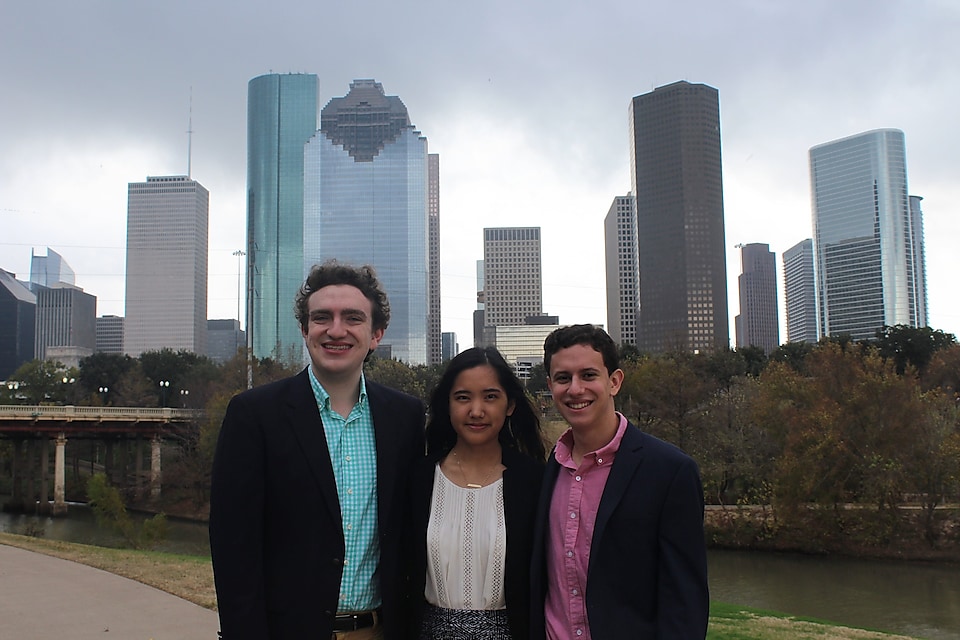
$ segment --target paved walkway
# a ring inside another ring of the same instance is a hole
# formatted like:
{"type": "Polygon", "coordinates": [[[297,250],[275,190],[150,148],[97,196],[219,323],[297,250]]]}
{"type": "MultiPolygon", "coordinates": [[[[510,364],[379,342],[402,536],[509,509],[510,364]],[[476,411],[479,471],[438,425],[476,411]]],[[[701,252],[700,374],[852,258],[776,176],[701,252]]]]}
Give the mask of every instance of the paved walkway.
{"type": "Polygon", "coordinates": [[[215,612],[141,583],[80,564],[0,544],[0,640],[216,640],[219,619],[215,612]]]}

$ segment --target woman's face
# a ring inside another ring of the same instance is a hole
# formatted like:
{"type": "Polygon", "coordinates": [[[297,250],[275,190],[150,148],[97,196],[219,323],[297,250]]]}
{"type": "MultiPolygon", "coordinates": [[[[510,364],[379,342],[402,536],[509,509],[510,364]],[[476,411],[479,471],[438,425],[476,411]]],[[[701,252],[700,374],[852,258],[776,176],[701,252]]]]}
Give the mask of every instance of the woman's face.
{"type": "Polygon", "coordinates": [[[497,441],[499,433],[508,417],[514,411],[514,405],[499,382],[496,372],[492,366],[485,364],[462,371],[457,375],[450,393],[450,419],[460,444],[474,447],[488,445],[497,441]]]}

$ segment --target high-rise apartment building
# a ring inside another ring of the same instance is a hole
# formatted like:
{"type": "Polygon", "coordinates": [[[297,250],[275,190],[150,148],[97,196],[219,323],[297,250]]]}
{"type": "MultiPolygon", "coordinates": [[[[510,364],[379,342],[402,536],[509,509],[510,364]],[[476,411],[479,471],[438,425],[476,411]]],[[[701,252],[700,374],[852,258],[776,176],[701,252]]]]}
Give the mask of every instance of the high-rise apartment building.
{"type": "Polygon", "coordinates": [[[75,285],[75,272],[66,262],[61,255],[47,247],[47,256],[36,255],[31,248],[31,260],[30,281],[32,285],[53,286],[57,283],[64,283],[70,285],[75,285]]]}
{"type": "Polygon", "coordinates": [[[412,125],[406,108],[398,96],[387,96],[381,84],[369,79],[352,81],[348,95],[331,99],[321,110],[321,126],[304,147],[303,267],[332,258],[355,265],[370,264],[375,268],[391,302],[391,321],[377,351],[410,364],[425,364],[428,360],[429,268],[429,179],[427,139],[412,125]]]}
{"type": "Polygon", "coordinates": [[[209,200],[209,193],[200,183],[187,176],[147,177],[146,182],[130,183],[128,187],[124,339],[124,351],[135,358],[145,351],[167,348],[203,354],[205,349],[207,309],[209,200]]]}
{"type": "Polygon", "coordinates": [[[710,86],[680,81],[633,98],[630,108],[631,170],[633,193],[636,200],[640,291],[640,307],[637,346],[643,352],[660,352],[677,348],[694,351],[725,348],[729,345],[721,158],[721,145],[718,90],[710,86]]]}
{"type": "Polygon", "coordinates": [[[542,315],[541,232],[539,227],[484,228],[483,271],[484,275],[483,298],[485,327],[525,325],[529,317],[542,315]]]}
{"type": "Polygon", "coordinates": [[[48,286],[36,286],[36,327],[34,353],[37,359],[52,359],[47,348],[54,347],[70,347],[79,349],[79,353],[90,356],[96,349],[96,297],[86,293],[81,288],[58,282],[48,286]]]}
{"type": "Polygon", "coordinates": [[[429,300],[428,321],[428,364],[432,365],[442,363],[441,312],[440,235],[440,171],[439,154],[428,154],[428,233],[429,237],[428,246],[428,296],[429,300]]]}
{"type": "Polygon", "coordinates": [[[628,195],[615,197],[604,220],[607,322],[608,332],[617,344],[637,344],[637,319],[639,308],[639,288],[637,223],[634,196],[628,195]]]}
{"type": "Polygon", "coordinates": [[[809,152],[813,200],[813,218],[816,268],[819,332],[821,336],[847,335],[857,340],[874,338],[877,330],[886,325],[926,326],[925,283],[921,214],[917,205],[912,208],[908,192],[904,133],[894,129],[879,129],[812,147],[809,152]]]}
{"type": "Polygon", "coordinates": [[[779,326],[776,269],[776,262],[774,253],[770,251],[768,244],[752,243],[741,246],[741,274],[738,278],[740,313],[735,317],[736,347],[760,347],[768,354],[779,346],[779,326]]]}
{"type": "Polygon", "coordinates": [[[807,342],[814,345],[818,340],[814,266],[813,243],[812,239],[805,239],[782,253],[784,283],[787,342],[807,342]]]}
{"type": "Polygon", "coordinates": [[[315,74],[268,74],[250,80],[248,86],[247,139],[247,333],[252,352],[256,357],[299,358],[303,342],[301,332],[293,314],[293,300],[304,280],[303,229],[304,145],[318,129],[319,81],[315,74]]]}
{"type": "Polygon", "coordinates": [[[36,295],[12,273],[0,269],[0,380],[9,380],[9,376],[24,363],[34,358],[34,350],[36,319],[36,295]]]}
{"type": "Polygon", "coordinates": [[[123,354],[124,317],[113,315],[105,315],[96,318],[96,344],[95,351],[104,353],[123,354]]]}

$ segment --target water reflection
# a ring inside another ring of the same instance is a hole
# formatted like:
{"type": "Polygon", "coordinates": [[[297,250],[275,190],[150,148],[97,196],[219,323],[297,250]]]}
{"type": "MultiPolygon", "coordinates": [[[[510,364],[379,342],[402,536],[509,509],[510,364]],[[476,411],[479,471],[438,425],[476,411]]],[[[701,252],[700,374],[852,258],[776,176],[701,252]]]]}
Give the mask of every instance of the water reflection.
{"type": "MultiPolygon", "coordinates": [[[[25,535],[37,535],[46,539],[112,547],[122,547],[122,539],[108,530],[98,526],[93,512],[84,504],[69,504],[67,517],[51,517],[0,512],[0,531],[25,535]]],[[[168,537],[154,548],[159,551],[191,555],[209,556],[209,547],[206,524],[168,518],[168,537]]],[[[130,514],[133,519],[141,521],[147,516],[138,514],[130,514]]]]}
{"type": "Polygon", "coordinates": [[[711,598],[715,600],[821,619],[852,626],[872,628],[932,640],[960,639],[960,566],[941,563],[903,563],[816,556],[751,552],[711,551],[709,555],[711,598]]]}

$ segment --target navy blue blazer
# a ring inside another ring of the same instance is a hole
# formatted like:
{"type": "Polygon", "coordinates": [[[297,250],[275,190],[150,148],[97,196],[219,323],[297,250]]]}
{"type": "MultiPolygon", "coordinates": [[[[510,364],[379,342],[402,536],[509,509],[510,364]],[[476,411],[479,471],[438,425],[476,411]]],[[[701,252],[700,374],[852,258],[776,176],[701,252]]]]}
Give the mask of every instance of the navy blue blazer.
{"type": "MultiPolygon", "coordinates": [[[[502,463],[506,468],[503,473],[504,512],[506,532],[506,552],[504,572],[506,609],[512,636],[516,640],[525,640],[528,636],[530,599],[529,594],[529,562],[532,545],[533,525],[543,472],[543,464],[513,449],[504,447],[501,456],[502,463]]],[[[418,464],[411,481],[408,503],[409,517],[404,546],[407,553],[406,587],[410,604],[407,637],[413,640],[419,637],[425,603],[424,593],[427,565],[426,536],[430,513],[436,464],[447,454],[443,452],[424,459],[418,464]]]]}
{"type": "MultiPolygon", "coordinates": [[[[697,464],[677,447],[642,432],[635,426],[628,424],[601,497],[592,541],[585,592],[588,623],[593,640],[669,640],[691,640],[705,637],[709,613],[706,549],[703,527],[703,492],[697,464]]],[[[547,587],[546,560],[550,502],[561,467],[552,454],[548,460],[537,514],[531,570],[531,639],[545,639],[544,605],[547,587]]]]}
{"type": "MultiPolygon", "coordinates": [[[[337,609],[345,548],[337,489],[319,410],[305,369],[298,375],[243,392],[231,399],[221,428],[213,464],[210,515],[210,540],[221,627],[224,640],[330,638],[337,609]]],[[[397,506],[405,495],[411,462],[423,457],[425,408],[420,400],[366,380],[366,389],[374,424],[376,445],[379,536],[381,554],[379,572],[385,634],[390,639],[400,637],[402,578],[400,543],[404,511],[397,506]]]]}

